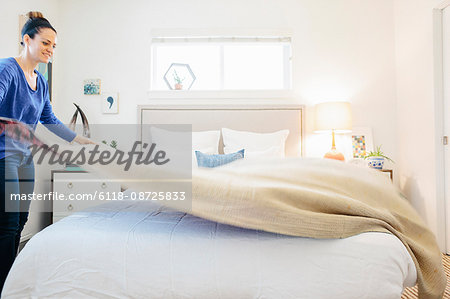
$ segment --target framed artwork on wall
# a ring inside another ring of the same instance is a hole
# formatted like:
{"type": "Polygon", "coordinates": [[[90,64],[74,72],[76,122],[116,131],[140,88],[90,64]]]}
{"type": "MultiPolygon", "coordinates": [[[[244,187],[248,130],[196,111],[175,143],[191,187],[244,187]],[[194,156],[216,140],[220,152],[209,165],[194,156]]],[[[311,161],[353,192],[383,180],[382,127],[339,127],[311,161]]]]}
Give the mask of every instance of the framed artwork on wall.
{"type": "Polygon", "coordinates": [[[363,159],[369,151],[373,151],[373,146],[372,129],[369,127],[354,127],[351,134],[352,146],[352,159],[363,159]]]}
{"type": "Polygon", "coordinates": [[[48,83],[49,87],[49,93],[50,101],[52,101],[52,61],[50,61],[46,64],[47,63],[39,63],[37,68],[38,72],[39,72],[44,76],[48,83]]]}
{"type": "Polygon", "coordinates": [[[84,95],[100,95],[101,93],[101,79],[86,79],[83,81],[83,85],[84,95]]]}
{"type": "Polygon", "coordinates": [[[21,31],[27,20],[27,16],[25,15],[19,15],[19,23],[18,40],[18,53],[20,54],[23,48],[23,46],[21,44],[22,40],[21,31]]]}
{"type": "Polygon", "coordinates": [[[105,114],[117,114],[118,112],[118,93],[116,92],[114,93],[104,93],[102,97],[102,112],[105,114]]]}

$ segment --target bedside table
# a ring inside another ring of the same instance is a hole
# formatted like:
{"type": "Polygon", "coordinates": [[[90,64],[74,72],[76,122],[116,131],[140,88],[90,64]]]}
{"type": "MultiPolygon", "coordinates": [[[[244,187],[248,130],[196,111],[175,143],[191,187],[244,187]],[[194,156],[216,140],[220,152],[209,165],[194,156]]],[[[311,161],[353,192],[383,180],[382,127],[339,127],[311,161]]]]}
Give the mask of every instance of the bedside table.
{"type": "Polygon", "coordinates": [[[51,191],[56,193],[56,196],[63,196],[64,200],[52,200],[53,205],[52,210],[53,214],[52,219],[53,223],[75,212],[81,211],[86,208],[102,204],[106,201],[97,199],[95,200],[89,200],[87,198],[93,198],[96,193],[102,192],[117,193],[121,191],[121,187],[120,183],[99,178],[92,174],[85,171],[52,170],[51,175],[51,191]],[[82,197],[87,200],[79,200],[82,197]],[[72,201],[68,199],[72,197],[72,201]]]}

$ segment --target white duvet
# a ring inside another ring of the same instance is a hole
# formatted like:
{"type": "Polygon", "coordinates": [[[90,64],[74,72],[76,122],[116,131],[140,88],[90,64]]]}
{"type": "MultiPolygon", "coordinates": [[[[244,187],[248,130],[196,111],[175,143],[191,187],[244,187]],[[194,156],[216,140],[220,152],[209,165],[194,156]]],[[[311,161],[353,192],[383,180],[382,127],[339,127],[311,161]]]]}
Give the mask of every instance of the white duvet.
{"type": "Polygon", "coordinates": [[[136,202],[125,201],[107,203],[88,212],[80,212],[68,217],[45,229],[32,238],[18,256],[8,277],[1,298],[225,298],[346,298],[375,298],[379,299],[400,298],[403,288],[416,283],[416,270],[413,262],[403,244],[394,235],[383,233],[365,233],[344,239],[328,239],[322,240],[287,236],[246,229],[220,224],[164,208],[150,202],[136,202]]]}

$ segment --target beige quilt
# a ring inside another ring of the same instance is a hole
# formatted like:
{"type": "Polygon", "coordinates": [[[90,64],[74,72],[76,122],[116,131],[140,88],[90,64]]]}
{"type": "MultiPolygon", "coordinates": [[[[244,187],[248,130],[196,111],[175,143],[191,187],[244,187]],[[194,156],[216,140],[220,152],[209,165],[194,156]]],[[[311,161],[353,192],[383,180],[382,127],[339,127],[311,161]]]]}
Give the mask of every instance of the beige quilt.
{"type": "Polygon", "coordinates": [[[419,298],[442,298],[445,289],[446,279],[442,264],[440,252],[435,237],[427,227],[417,213],[386,176],[375,170],[363,168],[333,160],[290,158],[267,161],[244,161],[218,169],[195,171],[193,177],[193,199],[192,214],[215,221],[250,228],[290,235],[317,238],[342,238],[368,231],[389,232],[397,236],[404,244],[414,260],[418,272],[419,298]]]}

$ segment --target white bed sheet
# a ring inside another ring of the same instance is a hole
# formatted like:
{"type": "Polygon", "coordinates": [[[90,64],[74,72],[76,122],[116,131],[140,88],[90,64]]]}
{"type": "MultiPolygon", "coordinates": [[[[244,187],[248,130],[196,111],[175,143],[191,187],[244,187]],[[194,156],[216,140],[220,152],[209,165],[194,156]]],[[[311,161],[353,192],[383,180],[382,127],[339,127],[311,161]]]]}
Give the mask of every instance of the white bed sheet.
{"type": "Polygon", "coordinates": [[[405,247],[395,236],[384,233],[366,233],[344,239],[330,239],[322,240],[293,237],[246,229],[216,223],[161,207],[151,202],[110,202],[89,212],[76,213],[48,227],[33,237],[18,256],[8,277],[1,298],[220,298],[378,298],[400,298],[403,288],[416,283],[416,270],[412,260],[405,247]]]}

